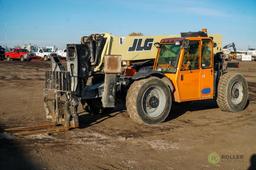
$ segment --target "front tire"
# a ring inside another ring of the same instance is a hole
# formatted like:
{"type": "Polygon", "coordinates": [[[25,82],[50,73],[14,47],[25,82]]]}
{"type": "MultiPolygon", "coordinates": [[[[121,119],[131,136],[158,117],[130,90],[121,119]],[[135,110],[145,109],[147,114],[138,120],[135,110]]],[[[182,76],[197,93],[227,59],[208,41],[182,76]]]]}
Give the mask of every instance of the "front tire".
{"type": "Polygon", "coordinates": [[[164,121],[168,116],[170,112],[172,104],[172,98],[170,90],[166,84],[162,81],[159,79],[155,77],[151,77],[151,78],[144,79],[133,82],[128,91],[126,98],[126,105],[127,111],[131,119],[136,122],[140,124],[144,123],[145,124],[156,124],[164,121]]]}
{"type": "Polygon", "coordinates": [[[222,111],[234,112],[238,112],[244,110],[247,104],[248,100],[248,85],[243,75],[242,75],[238,73],[227,73],[220,77],[220,80],[218,86],[218,90],[217,103],[219,107],[222,111]]]}

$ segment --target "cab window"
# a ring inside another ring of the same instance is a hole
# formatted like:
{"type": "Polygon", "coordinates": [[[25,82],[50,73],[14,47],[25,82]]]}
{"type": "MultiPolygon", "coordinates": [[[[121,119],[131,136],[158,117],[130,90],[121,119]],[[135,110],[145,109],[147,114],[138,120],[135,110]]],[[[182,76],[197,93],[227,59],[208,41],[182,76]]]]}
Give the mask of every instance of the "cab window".
{"type": "Polygon", "coordinates": [[[180,49],[180,45],[172,44],[162,44],[161,47],[161,49],[159,58],[158,63],[159,65],[164,64],[168,64],[173,67],[177,67],[177,65],[180,49]]]}
{"type": "Polygon", "coordinates": [[[202,43],[202,62],[201,60],[202,65],[201,66],[203,69],[211,67],[211,60],[212,48],[212,44],[210,40],[203,40],[202,43]]]}
{"type": "Polygon", "coordinates": [[[189,48],[185,50],[182,66],[182,70],[192,70],[199,69],[199,41],[190,41],[189,44],[189,48]]]}

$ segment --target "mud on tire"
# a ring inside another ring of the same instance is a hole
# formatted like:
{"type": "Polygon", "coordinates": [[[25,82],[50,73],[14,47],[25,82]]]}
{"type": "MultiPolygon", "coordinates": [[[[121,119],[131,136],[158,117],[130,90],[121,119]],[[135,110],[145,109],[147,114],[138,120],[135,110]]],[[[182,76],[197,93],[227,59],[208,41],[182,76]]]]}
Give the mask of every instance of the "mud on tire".
{"type": "Polygon", "coordinates": [[[167,117],[168,116],[171,109],[172,103],[172,99],[170,90],[166,84],[162,81],[156,77],[152,78],[144,79],[133,82],[128,91],[126,98],[126,105],[127,111],[131,119],[138,123],[143,124],[141,123],[148,124],[156,124],[164,121],[167,117]]]}
{"type": "Polygon", "coordinates": [[[226,73],[220,77],[220,82],[219,80],[218,88],[217,103],[219,107],[222,111],[235,112],[242,111],[246,107],[248,100],[248,85],[243,75],[238,73],[226,73]]]}

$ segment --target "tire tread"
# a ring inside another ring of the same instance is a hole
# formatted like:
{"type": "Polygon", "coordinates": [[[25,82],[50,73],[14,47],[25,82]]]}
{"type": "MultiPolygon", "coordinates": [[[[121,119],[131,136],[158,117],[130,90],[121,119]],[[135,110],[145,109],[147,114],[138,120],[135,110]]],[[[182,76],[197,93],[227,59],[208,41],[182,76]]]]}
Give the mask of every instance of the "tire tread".
{"type": "MultiPolygon", "coordinates": [[[[233,77],[240,75],[242,74],[238,73],[229,73],[231,72],[227,73],[221,76],[219,81],[218,88],[217,100],[217,104],[222,111],[231,112],[233,112],[233,110],[230,105],[228,101],[229,99],[227,95],[228,95],[227,93],[228,89],[227,88],[229,87],[229,83],[233,77]]],[[[244,87],[247,88],[249,87],[244,87]]]]}

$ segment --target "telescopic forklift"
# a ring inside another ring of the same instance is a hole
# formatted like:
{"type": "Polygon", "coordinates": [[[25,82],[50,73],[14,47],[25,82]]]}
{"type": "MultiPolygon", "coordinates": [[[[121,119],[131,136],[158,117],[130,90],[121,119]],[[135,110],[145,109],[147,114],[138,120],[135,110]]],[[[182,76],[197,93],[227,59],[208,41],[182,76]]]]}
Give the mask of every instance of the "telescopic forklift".
{"type": "Polygon", "coordinates": [[[117,108],[121,103],[125,103],[126,108],[130,118],[139,123],[152,124],[163,122],[171,112],[171,109],[174,102],[183,102],[214,99],[222,111],[236,112],[243,110],[246,106],[248,98],[248,86],[244,77],[239,73],[230,73],[225,70],[220,36],[215,34],[208,35],[207,30],[203,29],[202,31],[181,33],[181,35],[167,36],[159,36],[151,37],[147,36],[131,37],[116,37],[109,34],[93,34],[89,36],[82,37],[81,44],[67,44],[67,61],[66,66],[62,65],[57,56],[52,56],[52,70],[46,72],[46,77],[44,93],[45,95],[44,101],[47,118],[51,120],[57,124],[61,124],[68,128],[78,127],[79,125],[77,109],[80,102],[85,110],[91,113],[96,114],[102,112],[107,108],[117,108]]]}

